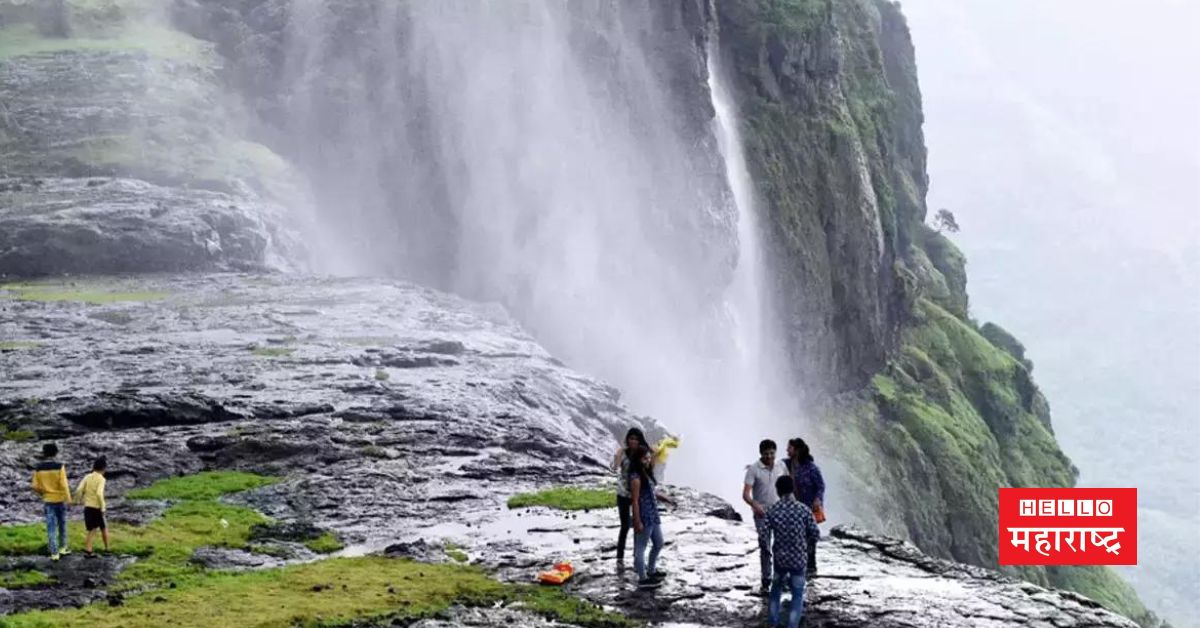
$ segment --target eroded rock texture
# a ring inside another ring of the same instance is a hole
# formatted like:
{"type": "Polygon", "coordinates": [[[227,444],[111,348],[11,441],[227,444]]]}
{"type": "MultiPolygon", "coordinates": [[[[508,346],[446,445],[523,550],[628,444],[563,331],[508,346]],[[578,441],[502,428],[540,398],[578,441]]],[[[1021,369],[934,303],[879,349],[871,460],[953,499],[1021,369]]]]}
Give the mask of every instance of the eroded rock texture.
{"type": "MultiPolygon", "coordinates": [[[[232,468],[282,475],[285,482],[233,497],[288,525],[261,534],[289,537],[312,525],[335,530],[348,544],[344,554],[376,553],[446,562],[447,540],[503,579],[524,582],[556,559],[573,559],[580,571],[568,588],[572,593],[651,622],[714,626],[750,626],[759,621],[763,601],[751,590],[758,577],[754,527],[729,518],[721,500],[683,488],[667,487],[678,505],[666,508],[663,565],[671,574],[666,585],[653,594],[635,590],[632,573],[615,562],[616,509],[571,513],[541,509],[508,510],[505,500],[517,492],[562,485],[606,485],[612,480],[604,465],[615,437],[633,423],[659,434],[654,423],[628,414],[612,389],[555,361],[499,309],[397,282],[212,275],[112,280],[103,289],[170,295],[160,301],[99,304],[3,300],[0,333],[24,343],[0,353],[0,423],[57,439],[74,474],[98,453],[110,459],[110,510],[138,517],[155,517],[119,497],[129,489],[173,474],[232,468]]],[[[1132,626],[1088,600],[924,555],[911,545],[848,528],[834,530],[820,545],[821,571],[809,587],[809,626],[1132,626]]],[[[95,597],[82,582],[66,582],[53,603],[39,590],[0,593],[0,611],[86,601],[95,597]]],[[[3,441],[0,445],[0,483],[23,486],[39,444],[3,441]]],[[[0,492],[2,522],[36,521],[39,511],[31,493],[0,492]]],[[[280,564],[275,559],[204,549],[194,559],[222,568],[260,568],[280,564]]],[[[442,625],[498,625],[524,620],[507,611],[491,617],[463,608],[442,625]]],[[[91,584],[104,582],[121,563],[96,567],[91,584]]]]}

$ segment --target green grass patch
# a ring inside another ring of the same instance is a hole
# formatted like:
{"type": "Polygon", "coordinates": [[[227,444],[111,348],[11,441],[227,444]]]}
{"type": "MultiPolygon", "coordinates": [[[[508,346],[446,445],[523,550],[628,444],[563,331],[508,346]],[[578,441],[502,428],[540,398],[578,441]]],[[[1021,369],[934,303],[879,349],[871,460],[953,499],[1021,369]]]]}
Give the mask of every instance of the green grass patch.
{"type": "Polygon", "coordinates": [[[0,426],[0,441],[26,442],[36,438],[36,434],[29,430],[10,430],[4,426],[0,426]]]}
{"type": "Polygon", "coordinates": [[[455,543],[451,542],[447,542],[445,545],[445,552],[448,557],[457,562],[461,563],[465,563],[469,561],[469,556],[462,547],[455,543]]]}
{"type": "Polygon", "coordinates": [[[143,51],[157,57],[183,60],[197,58],[208,50],[206,44],[184,33],[145,22],[139,22],[65,38],[43,36],[31,24],[17,24],[0,28],[0,61],[18,57],[76,51],[81,52],[118,52],[143,51]]]}
{"type": "Polygon", "coordinates": [[[183,500],[191,501],[214,500],[223,495],[249,490],[277,483],[281,479],[256,474],[236,471],[210,471],[191,475],[159,480],[149,487],[130,491],[128,497],[134,499],[183,500]]]}
{"type": "Polygon", "coordinates": [[[328,531],[321,534],[319,537],[305,541],[304,546],[314,552],[324,554],[331,553],[342,550],[345,546],[334,533],[328,531]]]}
{"type": "MultiPolygon", "coordinates": [[[[265,547],[248,545],[252,529],[269,521],[257,511],[213,501],[221,495],[267,485],[278,479],[237,472],[212,472],[163,480],[136,492],[136,497],[179,500],[158,519],[143,527],[110,525],[114,552],[141,557],[118,576],[114,589],[126,593],[125,603],[114,608],[103,602],[80,608],[27,612],[0,619],[4,628],[180,626],[184,627],[250,625],[263,627],[334,626],[373,620],[402,623],[440,613],[455,604],[486,606],[512,605],[560,622],[595,628],[622,628],[639,625],[589,602],[570,597],[558,589],[500,583],[478,568],[459,564],[432,565],[381,557],[338,558],[268,570],[238,573],[209,571],[189,561],[198,547],[213,546],[265,551],[265,547]]],[[[0,527],[0,555],[24,555],[45,552],[45,532],[42,524],[0,527]]],[[[316,552],[330,552],[343,547],[337,537],[328,532],[305,544],[316,552]]],[[[85,533],[79,521],[68,524],[70,546],[79,547],[85,533]]],[[[447,553],[459,563],[468,558],[460,547],[447,543],[447,553]]],[[[31,586],[47,583],[31,573],[11,576],[31,586]]]]}
{"type": "Polygon", "coordinates": [[[0,572],[0,589],[12,589],[33,587],[47,585],[56,581],[53,578],[39,571],[24,569],[14,571],[0,572]]]}
{"type": "Polygon", "coordinates": [[[440,613],[455,604],[490,606],[500,603],[523,607],[534,613],[563,622],[595,628],[623,628],[639,624],[555,589],[508,585],[493,580],[481,570],[459,565],[432,565],[382,557],[338,558],[261,572],[212,575],[189,585],[131,596],[119,607],[97,604],[82,608],[24,613],[8,617],[6,626],[13,628],[73,627],[102,628],[169,625],[183,628],[238,625],[266,627],[333,626],[374,619],[402,623],[440,613]]]}
{"type": "Polygon", "coordinates": [[[92,287],[47,283],[24,283],[22,284],[9,284],[0,286],[0,290],[9,292],[13,298],[24,301],[51,302],[77,302],[97,305],[124,302],[145,302],[161,300],[169,297],[169,293],[157,291],[132,291],[112,290],[97,286],[92,287]]]}
{"type": "MultiPolygon", "coordinates": [[[[213,500],[222,495],[256,488],[274,483],[279,479],[238,472],[220,471],[162,480],[147,488],[131,491],[129,497],[136,499],[166,499],[180,502],[167,509],[160,518],[140,527],[111,522],[109,527],[113,553],[141,557],[118,576],[118,589],[135,589],[194,581],[205,576],[204,568],[189,562],[196,549],[207,546],[247,549],[251,530],[256,525],[267,523],[268,519],[252,509],[219,503],[213,500]]],[[[46,536],[42,523],[0,527],[0,555],[16,556],[47,553],[46,536]]],[[[82,547],[85,532],[81,522],[68,522],[69,546],[82,547]]]]}
{"type": "Polygon", "coordinates": [[[0,341],[0,351],[15,351],[36,349],[40,347],[41,343],[34,341],[0,341]]]}
{"type": "Polygon", "coordinates": [[[509,498],[507,504],[510,509],[540,506],[570,511],[599,509],[615,507],[616,503],[615,491],[600,489],[587,489],[572,487],[558,487],[531,493],[522,493],[509,498]]]}
{"type": "MultiPolygon", "coordinates": [[[[113,522],[109,526],[112,550],[116,554],[139,556],[139,560],[121,573],[118,579],[123,587],[180,583],[203,574],[202,568],[188,562],[195,550],[206,545],[245,549],[252,525],[268,522],[265,517],[251,509],[203,501],[187,501],[169,508],[162,517],[143,527],[135,527],[113,522]]],[[[15,556],[47,553],[45,527],[41,523],[0,527],[0,555],[15,556]]],[[[68,543],[70,547],[82,547],[85,534],[82,522],[72,521],[68,523],[68,543]]]]}
{"type": "Polygon", "coordinates": [[[295,352],[295,348],[285,347],[257,347],[252,350],[252,352],[255,356],[271,358],[286,357],[291,355],[295,352]]]}

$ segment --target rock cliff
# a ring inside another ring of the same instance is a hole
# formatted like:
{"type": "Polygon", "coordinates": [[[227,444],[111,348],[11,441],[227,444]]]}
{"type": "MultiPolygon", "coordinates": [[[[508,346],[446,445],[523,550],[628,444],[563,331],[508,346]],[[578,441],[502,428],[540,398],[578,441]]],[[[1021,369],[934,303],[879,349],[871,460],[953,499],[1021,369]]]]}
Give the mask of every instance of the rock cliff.
{"type": "MultiPolygon", "coordinates": [[[[1032,366],[1018,341],[993,322],[981,326],[969,316],[964,258],[951,241],[925,224],[926,160],[914,48],[898,4],[883,0],[759,2],[732,0],[717,2],[722,49],[738,72],[747,133],[747,153],[768,210],[776,277],[798,386],[806,388],[821,431],[831,442],[855,518],[909,539],[929,552],[978,565],[997,565],[997,486],[1072,486],[1078,473],[1054,440],[1048,403],[1032,379],[1032,366]]],[[[1033,581],[1081,591],[1151,626],[1157,621],[1110,569],[1030,569],[1013,572],[1033,581]]]]}
{"type": "Polygon", "coordinates": [[[145,2],[64,3],[0,1],[0,192],[0,274],[41,275],[67,272],[133,272],[149,270],[291,269],[304,257],[290,228],[299,223],[280,203],[293,203],[302,195],[290,166],[273,152],[238,135],[234,108],[215,78],[220,61],[210,44],[156,24],[145,2]]]}

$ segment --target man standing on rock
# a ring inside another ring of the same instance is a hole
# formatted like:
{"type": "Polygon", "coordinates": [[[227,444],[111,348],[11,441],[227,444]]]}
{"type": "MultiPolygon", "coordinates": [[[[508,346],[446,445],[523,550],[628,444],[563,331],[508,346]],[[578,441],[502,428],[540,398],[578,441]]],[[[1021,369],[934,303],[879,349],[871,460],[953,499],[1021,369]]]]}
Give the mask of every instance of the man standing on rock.
{"type": "Polygon", "coordinates": [[[36,465],[32,481],[32,488],[43,498],[47,528],[49,552],[52,560],[57,561],[62,556],[70,553],[67,545],[66,508],[71,502],[71,495],[64,463],[57,462],[58,448],[54,443],[48,443],[43,446],[41,461],[36,465]]]}
{"type": "Polygon", "coordinates": [[[785,585],[792,591],[788,628],[798,628],[803,615],[806,583],[807,559],[808,548],[815,545],[819,537],[819,531],[810,508],[794,496],[794,482],[791,476],[785,475],[777,479],[775,486],[779,499],[766,513],[766,525],[773,537],[774,571],[768,606],[770,627],[780,626],[781,597],[785,585]]]}
{"type": "Polygon", "coordinates": [[[789,474],[783,463],[776,461],[777,446],[773,440],[765,439],[759,443],[759,459],[747,466],[744,480],[743,499],[752,509],[759,542],[762,590],[764,594],[769,591],[772,580],[772,551],[771,532],[766,523],[767,510],[778,501],[775,481],[789,474]]]}

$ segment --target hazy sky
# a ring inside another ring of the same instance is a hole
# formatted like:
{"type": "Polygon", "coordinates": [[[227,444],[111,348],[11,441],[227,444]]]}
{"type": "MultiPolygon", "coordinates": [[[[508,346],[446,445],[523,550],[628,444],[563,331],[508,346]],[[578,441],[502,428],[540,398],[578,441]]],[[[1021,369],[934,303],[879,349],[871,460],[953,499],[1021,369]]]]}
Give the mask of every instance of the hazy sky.
{"type": "Polygon", "coordinates": [[[1195,0],[1145,0],[1135,3],[1098,0],[911,0],[903,3],[913,31],[924,98],[931,181],[930,208],[951,208],[963,229],[954,239],[966,251],[973,314],[981,320],[995,320],[1024,340],[1035,365],[1035,377],[1049,397],[1060,443],[1081,469],[1081,485],[1139,487],[1139,566],[1125,571],[1146,602],[1181,626],[1200,626],[1200,552],[1194,544],[1200,532],[1200,270],[1200,35],[1200,3],[1195,0]]]}

